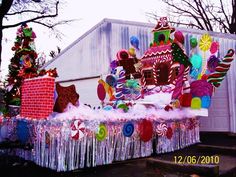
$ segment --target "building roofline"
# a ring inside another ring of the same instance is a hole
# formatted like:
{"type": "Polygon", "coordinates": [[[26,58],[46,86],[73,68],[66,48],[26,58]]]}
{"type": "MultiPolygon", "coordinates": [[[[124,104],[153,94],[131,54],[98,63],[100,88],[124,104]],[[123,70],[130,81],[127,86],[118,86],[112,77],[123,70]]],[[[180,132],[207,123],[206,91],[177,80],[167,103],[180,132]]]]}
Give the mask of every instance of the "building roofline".
{"type": "MultiPolygon", "coordinates": [[[[104,19],[87,31],[77,39],[64,49],[54,58],[47,62],[42,68],[44,68],[51,64],[53,62],[62,55],[76,44],[81,40],[91,33],[93,31],[100,26],[105,23],[128,24],[126,25],[140,26],[154,28],[155,26],[155,24],[154,23],[150,23],[131,21],[126,20],[114,19],[104,18],[104,19]]],[[[222,38],[226,38],[236,40],[236,35],[232,34],[215,32],[210,31],[200,30],[190,28],[176,27],[175,29],[179,30],[183,32],[185,32],[192,33],[201,35],[199,34],[210,33],[208,34],[213,35],[216,37],[222,38]]]]}

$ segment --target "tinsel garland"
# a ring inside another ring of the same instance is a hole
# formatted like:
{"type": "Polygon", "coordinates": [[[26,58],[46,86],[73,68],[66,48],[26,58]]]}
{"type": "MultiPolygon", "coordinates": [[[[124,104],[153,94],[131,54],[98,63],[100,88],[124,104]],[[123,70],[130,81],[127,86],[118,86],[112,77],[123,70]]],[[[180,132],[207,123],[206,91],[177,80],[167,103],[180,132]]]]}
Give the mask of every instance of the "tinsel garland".
{"type": "MultiPolygon", "coordinates": [[[[199,142],[200,141],[199,132],[199,120],[196,118],[184,118],[186,119],[172,120],[164,120],[156,119],[151,120],[153,125],[153,136],[149,141],[144,142],[140,139],[138,127],[140,120],[132,120],[134,127],[134,131],[131,137],[124,136],[122,130],[124,125],[127,121],[126,120],[101,122],[107,127],[107,136],[103,141],[99,141],[96,137],[96,127],[99,123],[95,121],[85,121],[85,125],[90,128],[85,131],[85,135],[82,139],[75,140],[71,138],[71,131],[70,129],[71,121],[62,122],[42,120],[27,120],[30,131],[30,136],[29,141],[34,144],[34,148],[31,150],[16,149],[13,153],[27,160],[33,161],[40,166],[50,168],[59,171],[69,171],[81,168],[110,164],[116,161],[123,161],[130,159],[150,156],[154,152],[158,154],[162,153],[171,152],[199,142]],[[156,130],[157,126],[162,123],[165,124],[164,129],[164,133],[158,135],[156,130]]],[[[12,133],[17,129],[13,127],[16,126],[17,119],[14,119],[3,122],[1,126],[6,125],[8,126],[8,131],[12,133]]],[[[15,139],[14,135],[10,135],[15,139]]]]}

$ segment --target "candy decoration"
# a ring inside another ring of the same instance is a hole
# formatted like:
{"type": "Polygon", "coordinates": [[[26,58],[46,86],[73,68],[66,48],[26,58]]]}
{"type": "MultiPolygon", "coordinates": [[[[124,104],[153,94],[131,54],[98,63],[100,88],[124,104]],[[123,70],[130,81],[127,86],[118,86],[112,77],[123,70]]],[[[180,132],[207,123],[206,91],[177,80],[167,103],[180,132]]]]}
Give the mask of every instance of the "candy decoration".
{"type": "Polygon", "coordinates": [[[195,48],[196,47],[198,43],[196,38],[191,37],[190,40],[190,44],[192,48],[195,48]]]}
{"type": "Polygon", "coordinates": [[[175,39],[182,44],[184,44],[184,36],[182,32],[180,31],[176,31],[174,34],[175,39]]]}
{"type": "Polygon", "coordinates": [[[149,120],[144,119],[144,120],[141,121],[138,125],[140,139],[144,142],[149,142],[147,141],[151,140],[153,133],[153,129],[152,122],[149,120]]]}
{"type": "Polygon", "coordinates": [[[128,107],[125,103],[120,103],[122,104],[118,104],[117,107],[117,108],[121,109],[125,112],[128,112],[129,108],[128,107]]]}
{"type": "Polygon", "coordinates": [[[106,138],[107,134],[107,129],[105,125],[104,124],[100,124],[99,126],[98,133],[96,133],[96,137],[98,141],[102,141],[106,138]]]}
{"type": "Polygon", "coordinates": [[[213,72],[214,72],[220,61],[215,55],[211,55],[209,59],[208,60],[207,65],[208,71],[212,73],[213,72]]]}
{"type": "Polygon", "coordinates": [[[190,59],[190,61],[192,65],[192,67],[199,69],[202,67],[202,57],[200,55],[196,54],[192,55],[192,57],[190,59]]]}
{"type": "Polygon", "coordinates": [[[194,118],[190,118],[192,119],[188,119],[186,123],[186,127],[190,130],[192,130],[199,125],[198,124],[198,123],[196,119],[194,118]]]}
{"type": "Polygon", "coordinates": [[[123,132],[124,136],[129,137],[131,137],[134,131],[134,126],[132,122],[130,121],[128,122],[126,122],[123,127],[123,132]]]}
{"type": "Polygon", "coordinates": [[[116,76],[111,74],[107,76],[106,79],[106,83],[110,85],[112,87],[116,87],[117,83],[116,76]]]}
{"type": "Polygon", "coordinates": [[[212,84],[208,83],[206,80],[200,79],[202,80],[193,81],[190,85],[190,93],[195,97],[210,96],[212,96],[213,91],[213,87],[212,84]]]}
{"type": "Polygon", "coordinates": [[[194,97],[191,102],[191,108],[194,109],[200,109],[201,107],[201,99],[198,97],[194,97]]]}
{"type": "Polygon", "coordinates": [[[217,52],[219,48],[219,43],[217,42],[212,42],[211,47],[210,45],[210,50],[211,54],[213,54],[217,52]]]}
{"type": "Polygon", "coordinates": [[[16,129],[17,135],[18,138],[21,143],[23,144],[27,143],[27,142],[29,138],[29,130],[27,124],[27,122],[22,120],[18,120],[16,129]]]}
{"type": "Polygon", "coordinates": [[[158,136],[165,136],[167,131],[167,127],[166,123],[161,123],[157,125],[156,130],[158,136]]]}
{"type": "Polygon", "coordinates": [[[135,49],[131,47],[131,49],[130,47],[128,51],[130,56],[135,57],[136,56],[135,49]]]}
{"type": "Polygon", "coordinates": [[[69,103],[73,103],[71,104],[76,105],[77,102],[79,98],[79,94],[76,92],[76,88],[74,84],[66,87],[62,86],[58,83],[56,83],[56,89],[58,96],[54,105],[54,109],[53,107],[54,112],[57,112],[62,113],[69,103]]]}
{"type": "Polygon", "coordinates": [[[211,104],[211,97],[209,96],[203,96],[201,99],[201,107],[204,108],[209,108],[211,104]]]}
{"type": "Polygon", "coordinates": [[[184,65],[181,64],[180,67],[179,73],[177,77],[176,85],[175,87],[172,95],[172,99],[178,99],[179,97],[182,93],[183,88],[183,84],[184,70],[185,70],[184,65]]]}
{"type": "Polygon", "coordinates": [[[204,52],[205,52],[210,48],[212,41],[212,39],[210,35],[208,34],[203,34],[200,40],[199,44],[199,48],[204,52]]]}
{"type": "Polygon", "coordinates": [[[180,96],[179,101],[180,99],[180,105],[183,107],[190,107],[191,106],[192,94],[188,93],[184,93],[184,94],[180,96]]]}
{"type": "Polygon", "coordinates": [[[100,84],[102,84],[105,89],[105,90],[109,97],[109,99],[111,102],[114,97],[113,94],[114,91],[112,87],[103,80],[101,79],[97,82],[100,84]]]}
{"type": "Polygon", "coordinates": [[[125,98],[124,97],[122,90],[125,82],[125,72],[122,68],[122,70],[120,70],[118,74],[117,85],[115,89],[116,89],[116,92],[115,97],[117,100],[121,100],[125,98]]]}
{"type": "Polygon", "coordinates": [[[104,101],[104,100],[106,96],[106,92],[104,86],[102,84],[98,84],[97,91],[98,98],[102,101],[104,101]]]}
{"type": "Polygon", "coordinates": [[[235,50],[232,49],[228,50],[228,51],[226,55],[223,59],[217,66],[215,69],[215,72],[211,73],[208,77],[207,81],[212,84],[213,84],[214,87],[219,87],[221,83],[224,79],[225,75],[226,75],[228,70],[229,70],[231,63],[234,59],[233,54],[234,56],[234,51],[235,50]]]}
{"type": "Polygon", "coordinates": [[[139,39],[135,36],[131,36],[130,41],[131,45],[136,49],[139,50],[139,39]]]}
{"type": "Polygon", "coordinates": [[[171,127],[168,127],[166,133],[166,137],[169,139],[171,139],[173,135],[173,131],[171,127]]]}
{"type": "Polygon", "coordinates": [[[113,110],[113,107],[109,105],[108,105],[104,107],[103,110],[108,111],[113,110]]]}
{"type": "Polygon", "coordinates": [[[129,54],[127,50],[123,49],[119,51],[118,51],[116,55],[118,61],[119,60],[125,60],[129,59],[129,54]]]}
{"type": "Polygon", "coordinates": [[[82,121],[82,123],[78,120],[76,120],[72,122],[71,127],[71,135],[72,139],[76,140],[80,139],[84,137],[85,129],[85,125],[82,121]]]}

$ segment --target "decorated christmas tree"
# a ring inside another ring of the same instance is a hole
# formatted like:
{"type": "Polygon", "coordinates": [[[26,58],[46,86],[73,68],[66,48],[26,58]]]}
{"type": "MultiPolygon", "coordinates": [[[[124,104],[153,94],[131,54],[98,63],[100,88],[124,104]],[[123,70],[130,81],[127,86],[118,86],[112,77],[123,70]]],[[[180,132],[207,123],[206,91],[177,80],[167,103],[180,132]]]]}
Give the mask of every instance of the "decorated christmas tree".
{"type": "Polygon", "coordinates": [[[37,74],[39,66],[38,62],[36,60],[38,56],[35,50],[34,40],[36,36],[32,29],[27,26],[27,24],[23,24],[18,28],[14,45],[12,48],[13,51],[15,51],[14,56],[11,58],[9,66],[9,73],[7,76],[6,85],[5,102],[7,107],[10,105],[14,105],[19,106],[20,104],[21,90],[21,86],[24,79],[35,77],[37,76],[37,74]]]}

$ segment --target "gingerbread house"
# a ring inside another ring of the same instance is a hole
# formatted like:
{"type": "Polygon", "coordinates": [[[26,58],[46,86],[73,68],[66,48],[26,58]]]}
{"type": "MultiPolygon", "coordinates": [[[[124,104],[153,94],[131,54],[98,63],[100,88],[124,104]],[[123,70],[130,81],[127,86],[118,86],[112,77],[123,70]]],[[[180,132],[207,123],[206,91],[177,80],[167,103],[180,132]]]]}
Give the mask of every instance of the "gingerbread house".
{"type": "Polygon", "coordinates": [[[162,17],[158,22],[156,26],[153,30],[154,38],[153,42],[150,45],[150,47],[141,58],[142,68],[141,72],[142,76],[141,79],[142,85],[147,86],[151,85],[155,86],[159,86],[173,84],[178,74],[179,70],[179,63],[173,61],[172,48],[172,41],[170,38],[170,34],[175,31],[175,29],[169,26],[168,22],[166,17],[162,17]]]}

